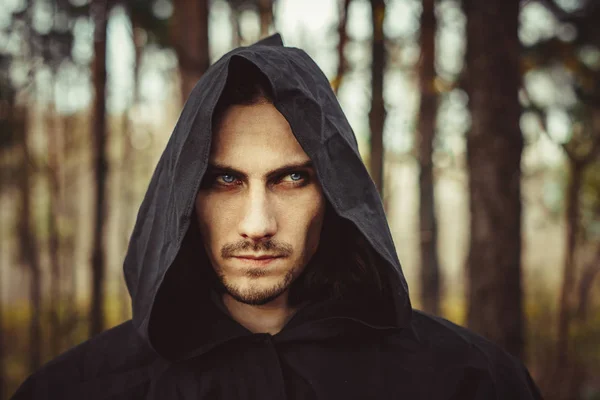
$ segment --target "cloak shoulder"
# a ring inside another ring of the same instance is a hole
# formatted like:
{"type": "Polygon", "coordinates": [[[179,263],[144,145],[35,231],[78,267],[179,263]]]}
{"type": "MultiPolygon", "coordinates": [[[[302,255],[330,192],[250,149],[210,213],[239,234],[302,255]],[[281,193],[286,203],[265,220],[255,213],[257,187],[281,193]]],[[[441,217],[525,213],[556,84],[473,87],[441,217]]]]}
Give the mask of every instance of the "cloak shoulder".
{"type": "Polygon", "coordinates": [[[112,398],[116,397],[131,398],[126,394],[140,393],[140,387],[149,384],[154,372],[160,370],[163,364],[160,359],[141,338],[134,327],[131,320],[106,331],[74,347],[46,364],[27,379],[20,387],[11,399],[18,400],[33,399],[40,400],[61,399],[66,400],[75,399],[112,398]]]}
{"type": "Polygon", "coordinates": [[[438,316],[431,315],[419,310],[413,310],[412,326],[423,350],[420,361],[428,360],[436,366],[434,394],[431,398],[465,399],[518,399],[541,400],[542,396],[526,368],[522,362],[483,336],[438,316]]]}

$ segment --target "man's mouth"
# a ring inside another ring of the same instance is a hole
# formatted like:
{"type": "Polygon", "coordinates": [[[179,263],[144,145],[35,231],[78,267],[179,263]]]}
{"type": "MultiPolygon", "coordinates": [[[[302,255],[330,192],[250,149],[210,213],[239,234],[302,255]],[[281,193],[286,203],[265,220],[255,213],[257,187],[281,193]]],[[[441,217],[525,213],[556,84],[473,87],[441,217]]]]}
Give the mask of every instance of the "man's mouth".
{"type": "Polygon", "coordinates": [[[284,258],[282,256],[274,255],[240,255],[238,256],[234,256],[234,258],[238,259],[246,263],[257,265],[266,265],[280,258],[284,258]]]}

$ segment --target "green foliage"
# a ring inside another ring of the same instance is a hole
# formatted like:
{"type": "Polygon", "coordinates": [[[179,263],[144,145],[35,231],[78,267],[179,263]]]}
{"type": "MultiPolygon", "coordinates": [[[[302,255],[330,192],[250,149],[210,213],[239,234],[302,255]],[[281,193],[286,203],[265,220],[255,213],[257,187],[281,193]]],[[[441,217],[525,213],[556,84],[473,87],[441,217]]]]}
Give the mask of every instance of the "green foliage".
{"type": "MultiPolygon", "coordinates": [[[[24,300],[13,304],[5,309],[4,321],[4,340],[6,357],[4,361],[7,381],[7,393],[0,393],[0,399],[8,398],[32,371],[28,370],[29,340],[29,327],[31,315],[30,304],[24,300]]],[[[49,302],[44,302],[44,307],[41,314],[42,326],[42,339],[43,363],[47,362],[65,351],[86,340],[89,334],[88,321],[88,304],[84,301],[78,303],[74,314],[70,314],[65,310],[70,310],[72,306],[67,299],[62,299],[55,309],[60,311],[58,316],[61,323],[59,335],[59,350],[57,354],[51,354],[47,346],[50,341],[50,323],[52,310],[49,309],[49,302]]],[[[109,327],[115,326],[123,322],[122,317],[118,312],[123,306],[119,303],[124,300],[117,297],[109,297],[107,301],[107,308],[106,322],[109,327]]]]}
{"type": "MultiPolygon", "coordinates": [[[[567,106],[558,101],[550,107],[558,107],[564,110],[571,121],[567,140],[562,145],[565,152],[569,168],[576,164],[584,166],[582,187],[580,195],[579,212],[580,216],[578,233],[579,239],[583,242],[595,242],[600,240],[600,83],[600,32],[597,21],[600,16],[600,7],[595,6],[590,2],[585,3],[579,11],[572,13],[565,12],[552,0],[543,2],[561,23],[571,25],[576,34],[572,40],[566,40],[557,35],[536,43],[524,49],[522,58],[524,73],[535,69],[545,71],[552,77],[557,68],[564,73],[558,78],[571,87],[576,96],[576,103],[567,106]]],[[[549,110],[532,103],[530,108],[545,122],[549,110]]],[[[567,193],[570,175],[565,173],[561,180],[563,184],[563,193],[567,193]]]]}
{"type": "MultiPolygon", "coordinates": [[[[539,383],[544,394],[548,399],[557,398],[555,393],[553,369],[556,364],[556,341],[558,292],[544,282],[536,279],[528,279],[526,306],[525,312],[526,324],[526,363],[534,379],[539,383]]],[[[579,321],[572,315],[573,321],[569,334],[570,361],[572,365],[584,366],[588,377],[600,376],[600,303],[590,305],[589,313],[590,317],[586,322],[579,321]]],[[[600,386],[584,386],[587,395],[571,397],[575,399],[592,399],[600,395],[600,386]]],[[[568,385],[569,378],[573,372],[567,366],[561,365],[559,373],[564,378],[561,385],[568,385]]],[[[589,384],[595,385],[593,378],[589,384]]]]}
{"type": "Polygon", "coordinates": [[[600,366],[600,313],[596,312],[592,312],[590,318],[586,321],[579,323],[575,323],[571,332],[571,341],[572,339],[574,353],[578,359],[582,360],[587,364],[591,366],[595,366],[597,370],[600,366]]]}
{"type": "Polygon", "coordinates": [[[3,71],[0,75],[0,150],[9,148],[15,143],[15,130],[12,121],[12,112],[14,105],[16,92],[8,76],[4,71],[7,71],[11,61],[11,56],[6,54],[0,53],[0,71],[3,71]]]}

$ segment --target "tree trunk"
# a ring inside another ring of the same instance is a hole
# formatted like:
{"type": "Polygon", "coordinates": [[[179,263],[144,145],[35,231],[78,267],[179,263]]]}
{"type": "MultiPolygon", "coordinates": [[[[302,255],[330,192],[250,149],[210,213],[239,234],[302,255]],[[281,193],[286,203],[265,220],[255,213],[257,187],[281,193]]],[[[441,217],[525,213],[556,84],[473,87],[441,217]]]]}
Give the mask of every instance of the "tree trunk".
{"type": "MultiPolygon", "coordinates": [[[[579,154],[570,148],[567,143],[562,146],[568,158],[570,169],[570,181],[567,191],[566,214],[566,250],[563,271],[563,277],[559,307],[556,362],[557,369],[575,360],[568,360],[569,354],[569,336],[572,314],[575,310],[572,297],[575,285],[577,265],[576,257],[577,243],[577,237],[580,227],[580,200],[584,179],[584,172],[589,165],[594,162],[600,153],[600,136],[594,136],[591,146],[586,154],[579,154]]],[[[592,265],[586,267],[581,278],[580,299],[578,316],[582,318],[585,314],[586,296],[586,285],[590,285],[599,267],[592,265]]],[[[594,121],[597,117],[592,111],[592,133],[594,128],[594,121]]],[[[600,247],[596,258],[600,260],[600,247]]]]}
{"type": "MultiPolygon", "coordinates": [[[[138,180],[134,173],[136,171],[135,164],[136,160],[135,155],[135,150],[131,144],[132,124],[130,113],[125,112],[123,116],[123,152],[120,158],[121,171],[119,173],[119,192],[121,196],[119,200],[120,206],[120,216],[118,219],[120,227],[118,231],[122,233],[122,240],[118,240],[119,248],[119,253],[124,255],[128,245],[132,226],[135,219],[135,212],[130,212],[131,206],[135,201],[133,182],[138,180]]],[[[118,290],[120,308],[119,311],[122,322],[129,319],[131,314],[130,307],[130,298],[125,281],[122,278],[119,283],[119,292],[118,290]]],[[[137,66],[135,69],[137,75],[137,66]]]]}
{"type": "Polygon", "coordinates": [[[567,193],[566,226],[566,250],[563,268],[563,280],[561,290],[559,307],[557,345],[557,366],[565,365],[567,361],[569,350],[569,328],[573,306],[571,298],[575,283],[575,277],[576,263],[575,259],[576,245],[576,239],[579,222],[579,201],[583,179],[583,165],[577,162],[571,160],[570,167],[570,180],[567,193]]]}
{"type": "Polygon", "coordinates": [[[193,88],[204,72],[208,69],[210,61],[209,52],[208,30],[209,0],[197,0],[193,1],[183,0],[174,0],[174,9],[172,29],[172,40],[178,59],[181,78],[181,88],[182,102],[186,101],[193,88]]]}
{"type": "MultiPolygon", "coordinates": [[[[6,387],[5,360],[5,353],[4,328],[3,295],[2,287],[3,283],[4,273],[4,269],[0,267],[0,399],[4,398],[6,391],[6,387]]],[[[3,234],[0,238],[0,244],[3,244],[4,239],[3,234]]]]}
{"type": "Polygon", "coordinates": [[[435,44],[436,22],[434,10],[434,0],[423,0],[423,8],[421,16],[421,22],[420,45],[421,49],[420,68],[420,90],[421,94],[418,127],[418,137],[420,172],[419,179],[420,201],[419,205],[420,217],[421,273],[421,292],[422,306],[425,311],[435,314],[440,314],[440,275],[437,250],[437,224],[435,212],[434,182],[433,173],[433,149],[437,111],[437,96],[434,85],[436,75],[435,68],[435,44]]]}
{"type": "Polygon", "coordinates": [[[260,23],[260,34],[261,38],[267,37],[269,34],[269,29],[272,23],[273,18],[272,5],[272,0],[258,0],[257,4],[259,13],[260,23]]]}
{"type": "MultiPolygon", "coordinates": [[[[64,280],[65,296],[65,316],[63,320],[61,329],[65,338],[64,342],[71,343],[79,339],[74,336],[77,323],[79,319],[78,294],[78,267],[75,254],[77,227],[66,232],[63,238],[62,249],[63,255],[62,259],[65,267],[63,276],[64,280]]],[[[65,158],[63,161],[63,166],[61,179],[65,184],[65,190],[71,190],[75,186],[74,192],[78,190],[82,168],[73,168],[70,161],[71,155],[80,153],[81,149],[77,143],[75,136],[79,136],[79,131],[76,121],[76,116],[62,116],[64,125],[64,150],[65,158]]],[[[65,206],[64,210],[65,226],[70,226],[75,227],[79,226],[79,221],[77,215],[78,208],[81,203],[79,197],[69,196],[64,197],[65,206]]]]}
{"type": "Polygon", "coordinates": [[[347,26],[347,21],[349,5],[351,0],[342,0],[343,2],[341,6],[338,27],[338,35],[339,41],[337,49],[338,55],[338,66],[335,78],[332,83],[332,87],[337,96],[337,94],[347,70],[347,61],[345,55],[345,49],[348,41],[347,26]]]}
{"type": "Polygon", "coordinates": [[[104,331],[104,294],[105,268],[104,229],[106,217],[106,189],[108,169],[106,150],[107,137],[106,120],[106,31],[108,19],[107,1],[100,1],[95,4],[95,17],[96,25],[94,45],[95,56],[94,61],[94,86],[95,90],[93,136],[93,142],[94,172],[96,187],[92,257],[92,293],[90,317],[90,337],[104,331]]]}
{"type": "Polygon", "coordinates": [[[519,1],[493,0],[485,2],[474,0],[464,0],[467,22],[466,83],[472,120],[472,125],[467,137],[467,162],[469,174],[470,222],[470,245],[467,268],[468,284],[468,323],[469,327],[492,340],[514,355],[522,358],[524,345],[524,322],[522,306],[521,260],[521,215],[520,166],[523,143],[519,122],[521,109],[518,99],[518,91],[520,87],[518,23],[519,1]]]}
{"type": "MultiPolygon", "coordinates": [[[[123,233],[122,240],[123,249],[127,249],[137,210],[136,187],[135,182],[139,181],[136,173],[138,170],[137,166],[136,152],[132,145],[131,139],[135,127],[132,120],[131,109],[124,113],[123,122],[123,153],[121,159],[121,171],[126,171],[127,177],[121,173],[119,192],[122,194],[121,203],[123,214],[119,220],[121,224],[121,228],[119,231],[123,233]]],[[[133,44],[135,51],[133,90],[134,94],[132,103],[132,107],[137,107],[140,101],[139,96],[140,68],[143,44],[134,38],[133,44]]],[[[123,279],[119,285],[120,311],[121,319],[126,320],[131,317],[130,298],[127,287],[123,279]]],[[[139,33],[142,29],[133,17],[132,22],[134,32],[139,33]]]]}
{"type": "MultiPolygon", "coordinates": [[[[7,392],[6,381],[7,381],[5,360],[6,360],[6,347],[4,332],[4,297],[3,292],[4,284],[9,268],[2,267],[0,270],[0,399],[4,398],[7,392]]],[[[5,225],[0,225],[0,266],[9,266],[7,239],[9,236],[5,225]]],[[[8,167],[6,160],[5,151],[0,147],[0,193],[5,193],[5,189],[8,184],[8,167]]],[[[0,221],[5,221],[5,213],[9,207],[4,202],[0,195],[0,221]]],[[[0,118],[0,122],[3,122],[0,118]]]]}
{"type": "Polygon", "coordinates": [[[383,27],[385,15],[385,0],[371,0],[373,33],[372,46],[372,63],[371,68],[372,90],[371,109],[369,114],[369,118],[371,134],[371,140],[370,169],[371,175],[382,198],[383,198],[383,159],[384,155],[383,140],[383,132],[386,113],[383,96],[383,84],[385,68],[385,48],[383,27]]]}
{"type": "Polygon", "coordinates": [[[596,250],[595,257],[590,263],[586,265],[583,271],[579,286],[578,295],[578,306],[576,316],[579,321],[584,321],[587,319],[588,313],[589,298],[593,283],[597,275],[600,274],[600,244],[598,244],[596,250]]]}
{"type": "Polygon", "coordinates": [[[48,111],[48,138],[47,142],[48,146],[48,156],[47,177],[49,196],[48,209],[47,213],[48,217],[49,235],[49,252],[51,268],[50,281],[50,354],[54,356],[58,355],[60,348],[60,341],[61,335],[59,314],[60,316],[61,284],[61,272],[59,255],[61,250],[60,241],[60,231],[58,227],[61,212],[60,211],[60,186],[59,173],[60,163],[59,164],[60,133],[57,124],[57,120],[58,116],[53,106],[48,111]]]}
{"type": "Polygon", "coordinates": [[[29,371],[33,372],[39,368],[41,364],[42,351],[41,334],[41,269],[39,257],[39,248],[34,228],[35,222],[31,212],[31,183],[30,179],[33,173],[31,166],[32,162],[29,152],[28,137],[28,129],[25,122],[27,118],[26,113],[19,111],[16,116],[16,123],[19,127],[17,134],[20,138],[20,154],[23,167],[20,181],[21,203],[19,227],[21,258],[28,268],[31,274],[29,291],[31,310],[29,346],[29,371]]]}
{"type": "Polygon", "coordinates": [[[238,10],[232,5],[230,5],[231,12],[230,16],[230,20],[232,36],[232,48],[236,48],[242,45],[242,36],[240,21],[240,14],[238,10]]]}

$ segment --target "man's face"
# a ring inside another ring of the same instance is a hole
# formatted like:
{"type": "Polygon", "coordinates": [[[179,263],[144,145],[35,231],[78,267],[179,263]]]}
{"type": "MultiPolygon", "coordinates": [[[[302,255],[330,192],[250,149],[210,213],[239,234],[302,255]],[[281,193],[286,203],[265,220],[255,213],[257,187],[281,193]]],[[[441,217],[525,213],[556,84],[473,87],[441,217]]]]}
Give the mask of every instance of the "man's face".
{"type": "Polygon", "coordinates": [[[295,138],[287,121],[272,104],[261,103],[252,105],[238,105],[227,108],[214,132],[208,168],[196,200],[196,207],[202,240],[213,268],[229,295],[239,302],[255,305],[266,304],[283,294],[303,270],[317,249],[325,211],[325,200],[310,160],[295,138]]]}

